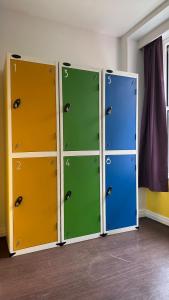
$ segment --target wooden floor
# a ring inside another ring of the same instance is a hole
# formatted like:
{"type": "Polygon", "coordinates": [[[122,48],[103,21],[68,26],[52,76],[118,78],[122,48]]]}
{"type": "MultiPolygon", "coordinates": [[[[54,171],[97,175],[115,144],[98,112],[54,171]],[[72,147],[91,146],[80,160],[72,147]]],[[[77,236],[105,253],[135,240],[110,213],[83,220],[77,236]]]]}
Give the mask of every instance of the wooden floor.
{"type": "Polygon", "coordinates": [[[16,257],[7,258],[4,240],[0,241],[0,300],[58,300],[91,300],[165,300],[169,300],[169,227],[168,227],[147,219],[141,219],[140,230],[116,235],[75,244],[16,257]]]}

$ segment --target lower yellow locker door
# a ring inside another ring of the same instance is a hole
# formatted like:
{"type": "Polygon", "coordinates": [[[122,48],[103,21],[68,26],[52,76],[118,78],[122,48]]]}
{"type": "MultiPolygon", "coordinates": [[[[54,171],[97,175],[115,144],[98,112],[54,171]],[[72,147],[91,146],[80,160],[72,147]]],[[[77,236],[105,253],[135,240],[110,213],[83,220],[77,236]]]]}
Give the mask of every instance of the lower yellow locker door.
{"type": "Polygon", "coordinates": [[[45,158],[21,158],[13,159],[13,198],[14,220],[14,251],[48,243],[54,242],[58,240],[57,223],[58,223],[57,216],[57,163],[56,158],[45,158]]]}

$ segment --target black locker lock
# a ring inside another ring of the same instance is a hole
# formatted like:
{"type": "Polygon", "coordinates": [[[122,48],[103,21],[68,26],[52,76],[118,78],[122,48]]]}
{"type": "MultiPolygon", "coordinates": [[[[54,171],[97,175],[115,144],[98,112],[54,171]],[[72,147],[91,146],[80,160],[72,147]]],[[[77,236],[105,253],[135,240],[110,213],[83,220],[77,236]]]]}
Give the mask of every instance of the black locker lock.
{"type": "Polygon", "coordinates": [[[112,193],[112,187],[108,187],[106,194],[106,196],[110,196],[112,193]]]}
{"type": "Polygon", "coordinates": [[[68,103],[64,106],[64,112],[69,112],[71,105],[72,104],[68,103]]]}
{"type": "Polygon", "coordinates": [[[16,207],[20,206],[21,202],[22,204],[23,198],[24,197],[20,196],[16,199],[15,203],[15,207],[16,207]]]}
{"type": "Polygon", "coordinates": [[[106,115],[111,115],[112,113],[112,106],[111,106],[109,107],[108,107],[106,111],[106,115]]]}
{"type": "Polygon", "coordinates": [[[15,109],[19,108],[20,104],[21,104],[21,100],[20,99],[16,99],[13,104],[13,108],[15,109]]]}
{"type": "Polygon", "coordinates": [[[70,191],[68,191],[65,196],[65,200],[69,200],[71,198],[72,192],[70,191]]]}

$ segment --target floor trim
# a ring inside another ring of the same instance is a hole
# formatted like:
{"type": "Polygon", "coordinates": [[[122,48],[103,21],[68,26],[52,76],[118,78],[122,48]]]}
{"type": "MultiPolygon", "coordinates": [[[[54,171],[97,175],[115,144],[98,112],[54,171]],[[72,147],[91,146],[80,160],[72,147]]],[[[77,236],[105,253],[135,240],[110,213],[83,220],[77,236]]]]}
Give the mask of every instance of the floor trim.
{"type": "Polygon", "coordinates": [[[169,218],[159,214],[153,212],[149,210],[146,210],[145,208],[145,215],[146,217],[154,220],[165,225],[169,226],[169,218]]]}

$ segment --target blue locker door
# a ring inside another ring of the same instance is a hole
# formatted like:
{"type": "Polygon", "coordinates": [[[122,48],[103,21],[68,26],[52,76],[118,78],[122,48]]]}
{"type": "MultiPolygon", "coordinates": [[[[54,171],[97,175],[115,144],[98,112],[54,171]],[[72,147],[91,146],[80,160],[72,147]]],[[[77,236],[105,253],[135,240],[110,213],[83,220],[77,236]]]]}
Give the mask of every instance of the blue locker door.
{"type": "Polygon", "coordinates": [[[135,155],[112,155],[110,156],[106,156],[106,166],[105,164],[106,172],[106,229],[107,231],[120,228],[136,225],[136,172],[135,167],[136,159],[135,155]]]}
{"type": "Polygon", "coordinates": [[[136,78],[127,77],[107,74],[105,76],[105,111],[106,117],[105,126],[106,130],[105,135],[105,146],[106,150],[132,150],[136,148],[136,142],[135,138],[136,134],[136,78]]]}

